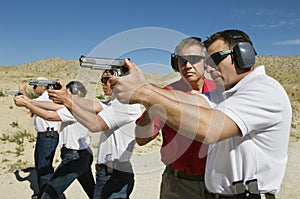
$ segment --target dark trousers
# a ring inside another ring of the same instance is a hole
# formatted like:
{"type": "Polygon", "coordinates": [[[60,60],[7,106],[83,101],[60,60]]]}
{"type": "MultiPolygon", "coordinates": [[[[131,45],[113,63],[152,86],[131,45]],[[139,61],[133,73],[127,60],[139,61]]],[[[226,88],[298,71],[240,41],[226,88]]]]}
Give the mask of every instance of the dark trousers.
{"type": "Polygon", "coordinates": [[[162,175],[161,185],[160,190],[160,199],[205,199],[204,192],[205,190],[204,175],[192,175],[185,173],[179,171],[174,169],[170,166],[166,166],[166,168],[162,175]]]}
{"type": "Polygon", "coordinates": [[[55,153],[56,148],[58,144],[59,138],[58,134],[54,134],[53,136],[39,135],[37,136],[35,150],[34,152],[35,166],[37,172],[39,189],[40,194],[42,193],[47,184],[50,180],[53,174],[54,170],[53,166],[52,165],[55,153]]]}
{"type": "Polygon", "coordinates": [[[93,175],[91,170],[91,166],[93,159],[92,154],[86,149],[77,151],[69,152],[62,154],[62,160],[60,164],[55,171],[50,181],[46,187],[42,196],[42,199],[56,199],[60,197],[63,193],[75,179],[77,179],[88,196],[89,198],[93,198],[95,183],[93,175]]]}
{"type": "Polygon", "coordinates": [[[134,183],[134,174],[133,174],[131,165],[129,162],[128,167],[129,168],[124,168],[119,170],[117,169],[113,169],[112,173],[108,173],[108,169],[104,168],[98,169],[96,172],[96,183],[94,195],[94,199],[129,199],[129,195],[130,195],[133,189],[134,183]]]}

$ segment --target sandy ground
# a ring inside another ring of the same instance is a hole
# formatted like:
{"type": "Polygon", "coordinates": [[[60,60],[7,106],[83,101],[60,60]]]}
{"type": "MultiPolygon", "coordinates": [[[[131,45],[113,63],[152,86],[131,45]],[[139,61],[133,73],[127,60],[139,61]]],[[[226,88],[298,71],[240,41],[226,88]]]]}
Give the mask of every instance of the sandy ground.
{"type": "MultiPolygon", "coordinates": [[[[24,139],[22,155],[17,156],[16,153],[18,145],[16,142],[11,142],[5,141],[3,135],[11,135],[20,132],[28,131],[33,134],[33,127],[32,129],[33,120],[27,116],[27,112],[24,108],[16,108],[12,102],[12,97],[0,97],[0,104],[1,117],[0,134],[1,138],[0,143],[0,160],[1,164],[0,175],[0,181],[1,199],[17,199],[30,198],[36,186],[35,174],[33,168],[33,158],[34,142],[29,142],[29,139],[24,139]],[[18,125],[13,125],[13,123],[18,125]]],[[[160,161],[159,148],[159,141],[150,145],[142,147],[136,147],[132,160],[135,173],[135,186],[130,198],[135,199],[152,199],[159,198],[159,194],[161,175],[164,167],[160,161]]],[[[300,191],[300,159],[298,154],[300,154],[300,141],[293,137],[290,139],[289,152],[289,156],[286,174],[278,198],[285,199],[300,199],[300,191]]],[[[85,199],[87,197],[77,181],[75,181],[65,192],[68,199],[85,199]]],[[[92,139],[91,147],[95,156],[99,134],[96,133],[91,135],[92,139]]],[[[54,165],[57,166],[60,160],[59,154],[57,150],[54,165]]]]}

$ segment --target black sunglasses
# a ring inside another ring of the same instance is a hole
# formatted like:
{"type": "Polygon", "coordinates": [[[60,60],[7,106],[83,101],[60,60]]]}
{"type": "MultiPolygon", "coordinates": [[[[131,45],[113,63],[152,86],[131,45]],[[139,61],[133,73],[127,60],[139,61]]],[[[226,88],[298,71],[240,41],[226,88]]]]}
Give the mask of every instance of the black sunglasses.
{"type": "Polygon", "coordinates": [[[205,57],[204,56],[196,55],[186,55],[188,56],[175,55],[175,60],[176,58],[181,65],[186,65],[187,63],[188,62],[193,65],[200,62],[200,61],[205,59],[205,57]]]}
{"type": "Polygon", "coordinates": [[[106,84],[111,77],[102,77],[101,80],[102,83],[105,84],[106,84]]]}
{"type": "Polygon", "coordinates": [[[207,65],[211,67],[215,67],[223,60],[229,55],[233,53],[232,50],[223,50],[225,51],[220,51],[215,53],[210,56],[205,60],[206,64],[207,65]]]}

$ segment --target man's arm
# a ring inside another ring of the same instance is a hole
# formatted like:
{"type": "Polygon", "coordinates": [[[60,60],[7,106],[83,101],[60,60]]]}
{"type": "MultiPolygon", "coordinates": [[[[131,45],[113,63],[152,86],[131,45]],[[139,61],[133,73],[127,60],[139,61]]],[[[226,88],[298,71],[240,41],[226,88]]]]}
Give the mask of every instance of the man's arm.
{"type": "MultiPolygon", "coordinates": [[[[164,121],[155,116],[155,109],[162,111],[163,111],[163,107],[159,105],[154,105],[149,111],[147,110],[145,111],[141,118],[139,118],[135,132],[136,132],[136,142],[140,145],[144,145],[154,139],[158,132],[164,125],[166,121],[164,119],[164,121]],[[150,110],[153,109],[153,111],[150,110]]],[[[181,97],[183,98],[182,102],[190,104],[196,104],[200,106],[204,106],[206,103],[202,96],[189,94],[191,95],[184,95],[184,92],[173,90],[175,92],[167,92],[169,91],[164,92],[164,90],[169,90],[167,89],[161,90],[159,89],[161,88],[153,86],[155,87],[152,89],[157,89],[157,92],[159,92],[163,95],[171,99],[176,100],[181,97]]]]}
{"type": "Polygon", "coordinates": [[[176,131],[183,134],[183,135],[195,140],[207,143],[214,143],[218,141],[232,136],[241,135],[239,128],[231,119],[221,112],[210,108],[208,102],[202,97],[195,98],[195,96],[191,97],[191,95],[178,91],[172,90],[166,90],[150,84],[146,82],[142,73],[139,68],[136,67],[135,64],[127,60],[125,63],[129,67],[130,71],[129,75],[119,78],[111,78],[110,82],[113,87],[114,94],[122,103],[141,103],[149,112],[150,108],[156,116],[163,120],[165,120],[168,125],[176,131]],[[159,108],[154,107],[159,104],[159,108]]]}
{"type": "Polygon", "coordinates": [[[103,119],[98,114],[99,110],[96,114],[96,112],[92,112],[82,107],[87,107],[85,106],[79,105],[78,100],[76,103],[76,100],[73,100],[69,98],[63,103],[78,121],[92,132],[97,132],[102,131],[110,129],[109,128],[103,119]]]}
{"type": "Polygon", "coordinates": [[[103,108],[101,104],[102,103],[96,102],[98,101],[93,101],[89,99],[77,96],[72,96],[74,103],[76,103],[76,105],[81,107],[81,108],[86,110],[87,111],[98,114],[102,109],[103,111],[103,108]]]}
{"type": "Polygon", "coordinates": [[[64,108],[64,106],[62,105],[57,104],[51,101],[44,101],[34,100],[30,100],[30,103],[43,109],[54,111],[56,111],[62,108],[64,108]]]}
{"type": "Polygon", "coordinates": [[[155,138],[154,133],[154,120],[150,118],[149,114],[150,113],[146,110],[139,119],[136,126],[135,131],[135,139],[137,144],[141,146],[146,144],[153,140],[155,138]]]}
{"type": "Polygon", "coordinates": [[[91,102],[91,104],[87,103],[82,103],[84,102],[88,102],[88,100],[81,101],[80,97],[74,96],[69,93],[65,87],[64,87],[60,90],[48,90],[48,93],[51,99],[56,103],[63,104],[71,112],[78,122],[79,122],[87,128],[92,132],[96,132],[103,131],[109,129],[109,128],[102,118],[96,113],[100,111],[104,108],[101,106],[96,108],[97,110],[92,111],[87,107],[94,103],[91,102]]]}
{"type": "MultiPolygon", "coordinates": [[[[234,136],[240,135],[240,131],[237,125],[228,117],[223,113],[217,110],[210,109],[208,104],[206,100],[200,100],[195,104],[190,103],[186,103],[185,96],[188,94],[177,95],[177,100],[169,99],[166,95],[162,95],[163,89],[156,88],[151,85],[146,85],[136,91],[139,97],[140,95],[138,103],[139,103],[145,106],[147,110],[152,109],[153,113],[161,119],[166,121],[167,124],[175,130],[180,133],[184,133],[184,135],[192,139],[210,144],[229,137],[234,136]],[[161,108],[156,108],[152,105],[160,104],[161,108]]],[[[174,91],[167,91],[173,93],[174,95],[174,91]]]]}
{"type": "Polygon", "coordinates": [[[46,120],[51,121],[62,121],[57,113],[58,112],[50,112],[44,109],[37,106],[36,106],[27,99],[21,96],[16,96],[14,99],[16,105],[20,107],[25,107],[30,110],[30,112],[41,117],[46,120]]]}

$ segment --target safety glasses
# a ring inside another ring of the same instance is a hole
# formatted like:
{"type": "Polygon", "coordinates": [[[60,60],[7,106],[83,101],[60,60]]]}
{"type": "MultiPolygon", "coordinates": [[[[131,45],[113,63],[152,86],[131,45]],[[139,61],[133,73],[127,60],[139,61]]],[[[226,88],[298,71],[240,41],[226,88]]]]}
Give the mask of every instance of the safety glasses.
{"type": "Polygon", "coordinates": [[[181,66],[182,65],[186,65],[187,63],[188,62],[193,65],[199,63],[200,61],[205,59],[205,57],[204,56],[196,55],[189,55],[185,56],[175,55],[175,59],[177,59],[181,66]]]}
{"type": "Polygon", "coordinates": [[[105,84],[106,84],[111,77],[102,77],[101,80],[102,83],[105,84]]]}
{"type": "Polygon", "coordinates": [[[211,67],[215,67],[223,60],[229,55],[233,53],[232,50],[223,50],[225,51],[220,51],[215,53],[208,57],[205,61],[206,65],[210,66],[211,67]]]}

